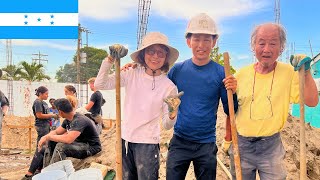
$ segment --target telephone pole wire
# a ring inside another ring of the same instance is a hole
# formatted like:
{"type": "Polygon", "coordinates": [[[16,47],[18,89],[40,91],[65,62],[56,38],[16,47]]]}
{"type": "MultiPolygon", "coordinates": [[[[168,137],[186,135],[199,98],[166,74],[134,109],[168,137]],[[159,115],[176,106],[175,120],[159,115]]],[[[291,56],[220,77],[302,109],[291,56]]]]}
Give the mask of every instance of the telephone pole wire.
{"type": "Polygon", "coordinates": [[[37,54],[33,54],[31,55],[38,56],[38,58],[32,58],[32,62],[37,62],[38,60],[38,64],[41,64],[41,61],[45,61],[48,62],[48,60],[47,59],[43,59],[42,57],[46,57],[49,56],[45,54],[41,54],[39,50],[39,53],[37,54]]]}

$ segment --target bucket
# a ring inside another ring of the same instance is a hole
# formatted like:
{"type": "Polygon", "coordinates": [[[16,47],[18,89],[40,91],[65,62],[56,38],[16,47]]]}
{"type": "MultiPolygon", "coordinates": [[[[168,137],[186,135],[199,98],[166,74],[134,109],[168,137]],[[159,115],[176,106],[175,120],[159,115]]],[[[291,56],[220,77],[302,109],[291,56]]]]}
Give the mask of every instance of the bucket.
{"type": "Polygon", "coordinates": [[[74,168],[71,160],[61,160],[63,161],[59,161],[48,166],[41,170],[43,171],[40,172],[45,172],[55,170],[60,170],[64,171],[67,175],[68,176],[70,176],[71,173],[75,172],[75,169],[74,168]]]}
{"type": "Polygon", "coordinates": [[[32,180],[68,180],[68,178],[66,172],[65,172],[61,170],[51,170],[53,171],[42,172],[32,177],[32,180]]]}
{"type": "Polygon", "coordinates": [[[71,180],[103,180],[102,174],[101,170],[100,170],[96,168],[85,168],[87,169],[82,169],[71,174],[68,179],[71,180]]]}

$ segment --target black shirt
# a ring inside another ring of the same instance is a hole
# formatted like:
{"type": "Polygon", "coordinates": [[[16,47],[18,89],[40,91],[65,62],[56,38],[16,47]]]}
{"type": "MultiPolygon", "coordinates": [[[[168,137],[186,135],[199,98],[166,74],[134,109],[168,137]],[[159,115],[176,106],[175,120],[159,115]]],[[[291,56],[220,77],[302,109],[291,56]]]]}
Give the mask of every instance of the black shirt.
{"type": "Polygon", "coordinates": [[[36,113],[38,112],[42,112],[42,114],[49,114],[49,108],[46,102],[38,99],[37,98],[34,102],[32,107],[33,113],[35,117],[35,126],[36,126],[44,124],[50,124],[50,118],[46,119],[37,118],[36,113]]]}
{"type": "Polygon", "coordinates": [[[101,115],[101,111],[102,101],[103,97],[100,91],[97,91],[95,92],[91,95],[90,102],[91,100],[94,104],[89,111],[90,112],[91,112],[94,117],[98,115],[101,115]]]}
{"type": "Polygon", "coordinates": [[[98,133],[97,134],[96,128],[92,120],[91,120],[87,117],[81,114],[77,113],[74,116],[72,121],[70,121],[66,119],[64,120],[61,126],[62,127],[68,131],[79,131],[81,134],[77,137],[75,141],[78,142],[84,143],[88,143],[90,147],[90,151],[93,155],[101,151],[101,144],[98,133]]]}
{"type": "Polygon", "coordinates": [[[0,118],[4,117],[3,116],[3,114],[2,107],[5,106],[9,106],[9,102],[5,95],[4,95],[2,91],[0,91],[0,118]]]}

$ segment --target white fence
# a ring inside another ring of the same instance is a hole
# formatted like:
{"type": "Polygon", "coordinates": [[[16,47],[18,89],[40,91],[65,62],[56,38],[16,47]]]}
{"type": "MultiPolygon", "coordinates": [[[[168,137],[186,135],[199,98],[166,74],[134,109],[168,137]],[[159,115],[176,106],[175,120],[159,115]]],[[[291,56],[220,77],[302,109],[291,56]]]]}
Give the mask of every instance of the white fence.
{"type": "MultiPolygon", "coordinates": [[[[78,98],[82,106],[86,105],[87,96],[89,101],[92,93],[93,93],[87,85],[81,85],[82,92],[80,92],[80,85],[78,84],[67,83],[45,82],[37,82],[17,81],[13,81],[13,115],[22,117],[26,117],[32,115],[33,115],[32,110],[32,106],[33,102],[37,97],[34,90],[40,86],[46,86],[49,90],[49,97],[47,101],[46,101],[50,107],[49,101],[50,98],[61,98],[65,97],[64,92],[64,86],[69,84],[74,86],[77,90],[78,98]],[[88,89],[88,91],[85,90],[88,89]]],[[[104,118],[108,118],[115,119],[116,117],[116,113],[115,90],[109,90],[105,91],[101,91],[106,102],[102,109],[104,118]]],[[[8,80],[0,80],[0,89],[8,98],[8,86],[7,88],[8,80]]],[[[123,107],[124,95],[124,87],[121,90],[121,103],[123,107]]]]}

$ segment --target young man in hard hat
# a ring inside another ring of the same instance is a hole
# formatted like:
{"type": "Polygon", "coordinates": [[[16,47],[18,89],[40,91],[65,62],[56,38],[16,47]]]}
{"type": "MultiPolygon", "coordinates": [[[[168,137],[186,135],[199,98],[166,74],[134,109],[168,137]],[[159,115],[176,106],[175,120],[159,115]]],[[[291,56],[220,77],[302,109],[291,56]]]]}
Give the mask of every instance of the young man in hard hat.
{"type": "MultiPolygon", "coordinates": [[[[178,91],[184,91],[185,94],[181,97],[181,103],[178,112],[177,121],[174,127],[174,134],[170,142],[167,163],[166,179],[171,180],[176,180],[185,179],[191,160],[193,162],[196,179],[211,180],[216,178],[216,155],[217,151],[216,140],[216,128],[217,112],[220,99],[221,99],[225,113],[228,114],[228,106],[226,89],[230,89],[234,94],[236,90],[236,82],[235,78],[231,76],[225,77],[224,68],[210,59],[210,55],[211,51],[215,45],[218,38],[217,30],[215,22],[206,14],[202,13],[195,16],[191,19],[188,25],[185,36],[187,41],[187,45],[191,48],[193,56],[191,58],[176,64],[170,69],[168,76],[172,81],[178,87],[178,91]]],[[[237,98],[234,97],[235,111],[237,108],[237,98]]]]}
{"type": "MultiPolygon", "coordinates": [[[[286,41],[286,34],[284,29],[281,25],[272,23],[266,23],[256,26],[251,36],[251,47],[258,62],[250,65],[241,69],[237,72],[236,77],[239,82],[237,92],[239,104],[239,108],[236,117],[236,123],[238,134],[238,143],[241,161],[242,174],[242,178],[246,180],[255,180],[257,171],[261,180],[278,179],[286,179],[286,172],[283,160],[285,156],[285,152],[280,135],[280,131],[284,126],[287,119],[289,107],[289,103],[299,103],[299,81],[298,74],[294,70],[298,71],[303,63],[305,66],[305,79],[304,94],[305,104],[309,106],[316,106],[318,102],[318,92],[314,81],[310,72],[310,65],[311,59],[305,55],[293,56],[296,62],[292,63],[294,67],[284,63],[277,61],[278,58],[284,50],[286,41]]],[[[231,163],[232,167],[232,171],[233,179],[235,179],[235,173],[233,163],[231,163]]],[[[232,149],[231,147],[228,152],[233,161],[232,149]]]]}

